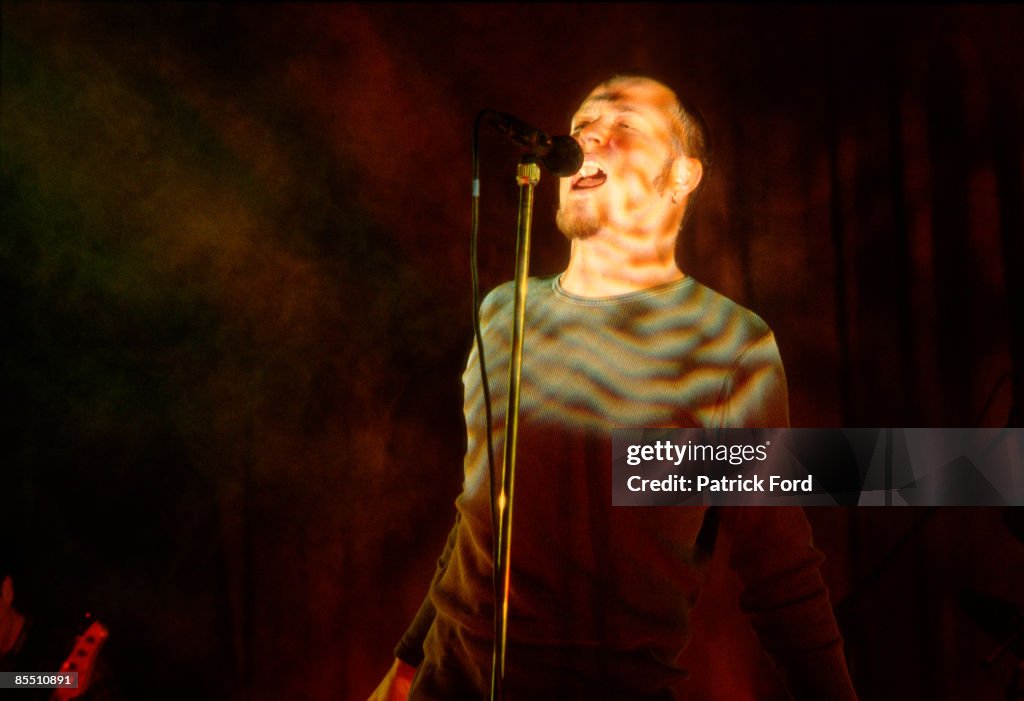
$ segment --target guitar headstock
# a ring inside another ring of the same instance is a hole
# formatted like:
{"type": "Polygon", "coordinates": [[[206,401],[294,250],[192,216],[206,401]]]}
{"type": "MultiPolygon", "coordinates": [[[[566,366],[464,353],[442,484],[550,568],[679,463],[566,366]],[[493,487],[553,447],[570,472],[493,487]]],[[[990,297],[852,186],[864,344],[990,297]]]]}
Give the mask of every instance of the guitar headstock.
{"type": "Polygon", "coordinates": [[[78,688],[62,688],[55,690],[51,696],[49,701],[69,701],[85,694],[92,680],[100,650],[109,636],[109,630],[99,621],[93,621],[84,633],[76,638],[76,642],[69,656],[60,667],[60,673],[78,672],[78,688]]]}

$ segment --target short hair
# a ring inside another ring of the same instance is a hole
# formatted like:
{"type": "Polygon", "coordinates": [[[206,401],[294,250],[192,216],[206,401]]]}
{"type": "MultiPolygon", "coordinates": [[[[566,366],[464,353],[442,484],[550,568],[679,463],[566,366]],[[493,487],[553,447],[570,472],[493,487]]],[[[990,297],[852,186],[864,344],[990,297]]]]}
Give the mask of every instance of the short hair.
{"type": "Polygon", "coordinates": [[[681,99],[677,92],[658,80],[640,74],[628,73],[616,74],[601,82],[598,86],[611,86],[624,83],[653,83],[667,90],[674,98],[674,105],[671,111],[672,118],[674,157],[685,155],[700,161],[702,168],[702,177],[698,186],[690,196],[691,205],[703,188],[712,167],[712,144],[709,130],[702,114],[692,102],[681,99]]]}

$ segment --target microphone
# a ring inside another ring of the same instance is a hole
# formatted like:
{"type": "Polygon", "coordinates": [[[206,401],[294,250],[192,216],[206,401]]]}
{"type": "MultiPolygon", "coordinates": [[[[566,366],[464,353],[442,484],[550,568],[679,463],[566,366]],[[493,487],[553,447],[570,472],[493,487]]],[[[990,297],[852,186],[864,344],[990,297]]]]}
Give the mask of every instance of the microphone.
{"type": "Polygon", "coordinates": [[[558,177],[567,177],[577,172],[583,164],[583,152],[577,141],[570,136],[550,136],[510,115],[490,110],[483,110],[486,120],[499,131],[537,157],[549,172],[558,177]]]}

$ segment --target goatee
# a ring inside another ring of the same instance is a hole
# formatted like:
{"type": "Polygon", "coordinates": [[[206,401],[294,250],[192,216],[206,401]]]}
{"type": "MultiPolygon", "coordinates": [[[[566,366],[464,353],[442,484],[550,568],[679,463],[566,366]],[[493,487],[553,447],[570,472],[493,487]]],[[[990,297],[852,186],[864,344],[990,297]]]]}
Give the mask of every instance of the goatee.
{"type": "Polygon", "coordinates": [[[600,222],[597,216],[567,211],[565,207],[560,207],[556,214],[556,224],[560,231],[570,240],[584,240],[596,234],[600,229],[600,222]]]}

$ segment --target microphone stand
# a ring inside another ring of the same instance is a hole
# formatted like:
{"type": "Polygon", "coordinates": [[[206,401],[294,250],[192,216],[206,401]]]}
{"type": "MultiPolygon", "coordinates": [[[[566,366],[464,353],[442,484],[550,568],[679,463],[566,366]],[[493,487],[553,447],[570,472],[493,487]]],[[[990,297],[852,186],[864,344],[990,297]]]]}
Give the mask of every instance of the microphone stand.
{"type": "Polygon", "coordinates": [[[519,407],[525,308],[528,284],[529,256],[534,190],[541,177],[536,155],[525,154],[517,166],[517,183],[520,189],[517,230],[516,271],[514,294],[514,312],[509,370],[508,400],[505,429],[504,456],[501,490],[497,498],[496,510],[499,515],[497,559],[495,563],[496,579],[500,587],[500,599],[496,596],[494,615],[494,652],[492,662],[491,701],[501,701],[504,696],[504,680],[510,582],[510,564],[513,494],[519,407]]]}

